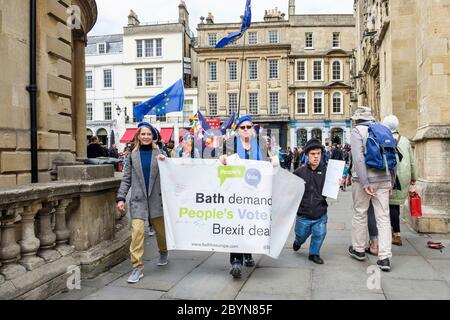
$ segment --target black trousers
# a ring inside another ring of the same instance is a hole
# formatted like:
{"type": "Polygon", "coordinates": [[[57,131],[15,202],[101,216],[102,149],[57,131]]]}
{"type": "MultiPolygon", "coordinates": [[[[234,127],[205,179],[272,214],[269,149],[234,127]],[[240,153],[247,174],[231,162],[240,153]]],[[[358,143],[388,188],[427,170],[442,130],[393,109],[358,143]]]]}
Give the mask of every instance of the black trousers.
{"type": "MultiPolygon", "coordinates": [[[[389,205],[390,216],[391,226],[393,228],[393,232],[396,233],[400,233],[400,206],[398,205],[389,205]]],[[[369,234],[371,238],[377,237],[378,235],[378,231],[375,218],[374,209],[371,201],[370,204],[368,211],[368,224],[369,234]]]]}
{"type": "Polygon", "coordinates": [[[244,259],[247,260],[252,259],[252,254],[233,253],[230,253],[230,264],[232,264],[233,263],[235,259],[241,263],[243,265],[244,259]]]}

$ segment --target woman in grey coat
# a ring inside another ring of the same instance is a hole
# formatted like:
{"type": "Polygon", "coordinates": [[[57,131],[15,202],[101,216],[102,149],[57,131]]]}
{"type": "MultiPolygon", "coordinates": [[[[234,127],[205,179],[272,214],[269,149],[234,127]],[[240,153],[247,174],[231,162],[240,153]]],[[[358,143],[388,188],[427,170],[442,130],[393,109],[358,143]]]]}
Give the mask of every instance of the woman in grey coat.
{"type": "Polygon", "coordinates": [[[125,168],[119,190],[117,194],[117,206],[119,210],[125,211],[125,199],[131,187],[131,196],[129,205],[132,222],[132,239],[130,247],[131,262],[133,266],[133,270],[128,280],[129,283],[137,283],[143,276],[143,272],[144,266],[142,260],[144,250],[145,220],[149,219],[156,232],[157,241],[160,252],[160,258],[157,266],[165,266],[168,262],[168,254],[165,236],[165,232],[159,170],[157,159],[163,161],[165,157],[161,152],[156,144],[158,138],[158,134],[154,127],[147,122],[143,122],[138,125],[138,130],[135,136],[135,148],[128,158],[128,162],[125,168]]]}

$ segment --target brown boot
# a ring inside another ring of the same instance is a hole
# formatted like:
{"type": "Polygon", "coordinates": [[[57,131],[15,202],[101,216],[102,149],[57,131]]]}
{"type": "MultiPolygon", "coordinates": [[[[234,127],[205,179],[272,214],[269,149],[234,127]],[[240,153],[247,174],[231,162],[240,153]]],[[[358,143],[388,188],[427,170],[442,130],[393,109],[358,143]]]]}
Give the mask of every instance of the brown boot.
{"type": "Polygon", "coordinates": [[[400,233],[394,233],[392,237],[392,243],[393,245],[402,246],[402,241],[400,233]]]}

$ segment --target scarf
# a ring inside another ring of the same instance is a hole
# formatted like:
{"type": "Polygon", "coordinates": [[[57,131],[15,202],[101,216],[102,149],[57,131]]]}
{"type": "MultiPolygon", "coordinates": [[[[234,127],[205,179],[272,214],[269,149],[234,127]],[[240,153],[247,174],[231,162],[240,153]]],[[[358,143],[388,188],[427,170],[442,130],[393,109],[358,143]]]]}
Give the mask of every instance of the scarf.
{"type": "MultiPolygon", "coordinates": [[[[258,144],[257,139],[253,138],[252,140],[251,138],[250,160],[262,160],[261,153],[258,144]]],[[[245,149],[240,138],[236,136],[236,151],[240,158],[242,159],[246,159],[245,154],[245,149]]]]}

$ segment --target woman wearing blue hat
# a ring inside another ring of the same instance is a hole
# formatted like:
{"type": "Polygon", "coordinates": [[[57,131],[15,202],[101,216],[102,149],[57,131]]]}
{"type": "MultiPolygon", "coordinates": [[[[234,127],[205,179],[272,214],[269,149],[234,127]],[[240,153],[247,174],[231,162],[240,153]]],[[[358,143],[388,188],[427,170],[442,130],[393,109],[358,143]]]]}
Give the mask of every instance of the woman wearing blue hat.
{"type": "MultiPolygon", "coordinates": [[[[267,152],[263,152],[260,147],[254,126],[253,119],[248,115],[244,115],[237,120],[236,125],[236,135],[233,140],[232,138],[227,145],[227,154],[237,154],[241,159],[252,160],[268,160],[267,156],[267,152]]],[[[231,253],[230,256],[230,261],[231,265],[230,274],[235,278],[240,278],[242,273],[242,266],[245,259],[245,267],[253,267],[255,264],[251,254],[231,253]]],[[[219,159],[225,166],[227,163],[227,155],[222,155],[219,159]]],[[[265,142],[260,146],[265,148],[265,142]]]]}
{"type": "Polygon", "coordinates": [[[128,163],[125,169],[119,190],[117,196],[117,206],[120,211],[125,211],[125,199],[131,187],[131,196],[129,205],[132,222],[132,239],[130,247],[131,262],[133,266],[133,270],[128,280],[129,283],[137,283],[143,276],[143,271],[144,267],[142,259],[144,252],[145,219],[149,219],[156,232],[157,241],[160,254],[160,258],[158,262],[158,266],[165,266],[168,262],[168,252],[166,243],[161,192],[159,169],[157,160],[164,160],[165,156],[157,146],[158,136],[157,130],[150,124],[146,122],[143,122],[138,125],[138,129],[135,138],[135,148],[129,156],[128,163]]]}

